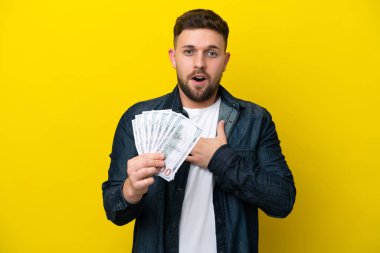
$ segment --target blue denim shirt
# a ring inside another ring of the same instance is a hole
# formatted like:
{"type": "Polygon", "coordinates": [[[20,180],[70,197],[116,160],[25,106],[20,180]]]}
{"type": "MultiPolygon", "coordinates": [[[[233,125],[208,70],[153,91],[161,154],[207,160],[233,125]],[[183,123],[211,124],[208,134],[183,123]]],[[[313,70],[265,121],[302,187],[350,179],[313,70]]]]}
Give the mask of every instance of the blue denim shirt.
{"type": "MultiPolygon", "coordinates": [[[[215,216],[217,248],[219,253],[258,252],[258,207],[268,215],[275,217],[286,217],[291,211],[294,204],[296,192],[292,174],[281,151],[280,144],[271,116],[265,109],[255,104],[235,98],[220,85],[218,92],[221,97],[221,103],[219,119],[224,120],[228,143],[217,150],[209,162],[208,169],[214,174],[215,184],[213,192],[213,201],[215,216]]],[[[127,177],[127,160],[138,155],[135,147],[131,121],[135,116],[143,111],[152,110],[170,109],[188,116],[182,107],[179,96],[178,86],[173,92],[158,98],[136,104],[127,110],[121,119],[117,127],[110,156],[111,160],[107,181],[102,184],[104,206],[107,218],[117,225],[124,225],[135,219],[133,246],[133,252],[177,253],[179,249],[179,225],[182,206],[190,164],[185,161],[178,171],[173,181],[167,182],[158,176],[138,204],[130,204],[125,201],[122,191],[123,184],[127,177]]]]}

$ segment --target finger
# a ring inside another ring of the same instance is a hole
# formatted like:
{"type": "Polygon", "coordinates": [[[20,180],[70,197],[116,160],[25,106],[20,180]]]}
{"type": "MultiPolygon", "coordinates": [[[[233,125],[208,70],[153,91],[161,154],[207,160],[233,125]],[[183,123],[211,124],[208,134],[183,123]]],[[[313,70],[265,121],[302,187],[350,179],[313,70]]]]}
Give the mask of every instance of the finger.
{"type": "Polygon", "coordinates": [[[217,130],[217,138],[219,138],[225,141],[226,141],[225,128],[225,124],[224,120],[222,120],[218,123],[217,130]]]}
{"type": "Polygon", "coordinates": [[[185,160],[186,161],[192,163],[194,163],[196,160],[197,159],[193,156],[187,156],[185,160]]]}
{"type": "Polygon", "coordinates": [[[198,153],[199,148],[202,146],[206,139],[207,138],[201,137],[198,141],[194,146],[190,153],[192,155],[196,154],[197,153],[198,153]]]}
{"type": "Polygon", "coordinates": [[[165,166],[165,162],[162,160],[153,160],[149,159],[142,162],[141,166],[142,168],[149,167],[154,167],[159,168],[165,166]]]}
{"type": "Polygon", "coordinates": [[[154,183],[154,179],[153,177],[150,177],[146,178],[137,182],[135,182],[134,186],[137,191],[143,191],[140,193],[144,193],[146,192],[148,187],[154,183]]]}
{"type": "Polygon", "coordinates": [[[136,157],[129,160],[127,165],[128,167],[128,171],[129,173],[140,170],[141,168],[150,167],[163,167],[164,163],[163,159],[160,159],[165,155],[158,153],[154,154],[144,154],[136,157]]]}
{"type": "Polygon", "coordinates": [[[165,157],[163,153],[147,153],[142,155],[141,167],[163,167],[164,165],[164,161],[165,157]]]}
{"type": "Polygon", "coordinates": [[[142,168],[134,173],[135,174],[131,175],[135,181],[140,181],[146,178],[151,177],[155,175],[159,172],[159,168],[155,167],[144,167],[146,168],[142,168]]]}
{"type": "Polygon", "coordinates": [[[140,155],[146,159],[157,160],[163,160],[165,159],[165,155],[163,153],[157,152],[159,153],[147,153],[140,155]]]}

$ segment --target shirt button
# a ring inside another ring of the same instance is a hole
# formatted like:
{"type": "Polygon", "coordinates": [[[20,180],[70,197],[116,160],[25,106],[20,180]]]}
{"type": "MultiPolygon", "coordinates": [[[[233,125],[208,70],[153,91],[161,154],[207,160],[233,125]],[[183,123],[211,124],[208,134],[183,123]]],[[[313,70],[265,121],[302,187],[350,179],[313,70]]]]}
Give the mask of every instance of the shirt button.
{"type": "Polygon", "coordinates": [[[221,218],[217,218],[217,223],[221,224],[220,223],[222,222],[221,218]]]}
{"type": "Polygon", "coordinates": [[[182,192],[183,190],[183,188],[179,187],[178,186],[177,191],[182,192]]]}
{"type": "Polygon", "coordinates": [[[176,223],[175,222],[172,224],[173,228],[176,228],[176,223]]]}

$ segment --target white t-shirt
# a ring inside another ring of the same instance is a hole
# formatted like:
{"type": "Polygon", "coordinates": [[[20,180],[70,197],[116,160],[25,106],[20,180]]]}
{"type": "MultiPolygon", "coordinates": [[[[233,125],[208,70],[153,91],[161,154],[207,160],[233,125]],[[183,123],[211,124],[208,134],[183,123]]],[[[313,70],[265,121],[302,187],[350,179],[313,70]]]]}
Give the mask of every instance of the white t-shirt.
{"type": "MultiPolygon", "coordinates": [[[[179,242],[179,253],[216,253],[217,249],[215,227],[215,219],[213,201],[213,174],[206,168],[201,168],[198,166],[191,164],[187,183],[180,221],[179,242]]],[[[189,115],[189,118],[197,124],[203,130],[201,137],[214,138],[216,134],[220,104],[220,97],[214,104],[206,108],[196,109],[184,108],[189,115]]]]}

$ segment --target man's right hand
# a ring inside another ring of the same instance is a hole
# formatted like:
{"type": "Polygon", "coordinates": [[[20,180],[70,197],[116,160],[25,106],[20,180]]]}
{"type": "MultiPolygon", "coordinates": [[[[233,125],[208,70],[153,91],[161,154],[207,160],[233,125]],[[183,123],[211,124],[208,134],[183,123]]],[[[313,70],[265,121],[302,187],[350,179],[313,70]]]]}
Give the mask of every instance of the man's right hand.
{"type": "Polygon", "coordinates": [[[153,176],[156,175],[165,164],[164,163],[165,156],[161,153],[151,153],[149,154],[144,154],[140,155],[128,160],[127,165],[127,171],[128,177],[124,183],[123,188],[123,194],[125,199],[128,203],[133,204],[138,203],[146,192],[148,191],[148,187],[154,183],[154,179],[153,176]]]}

